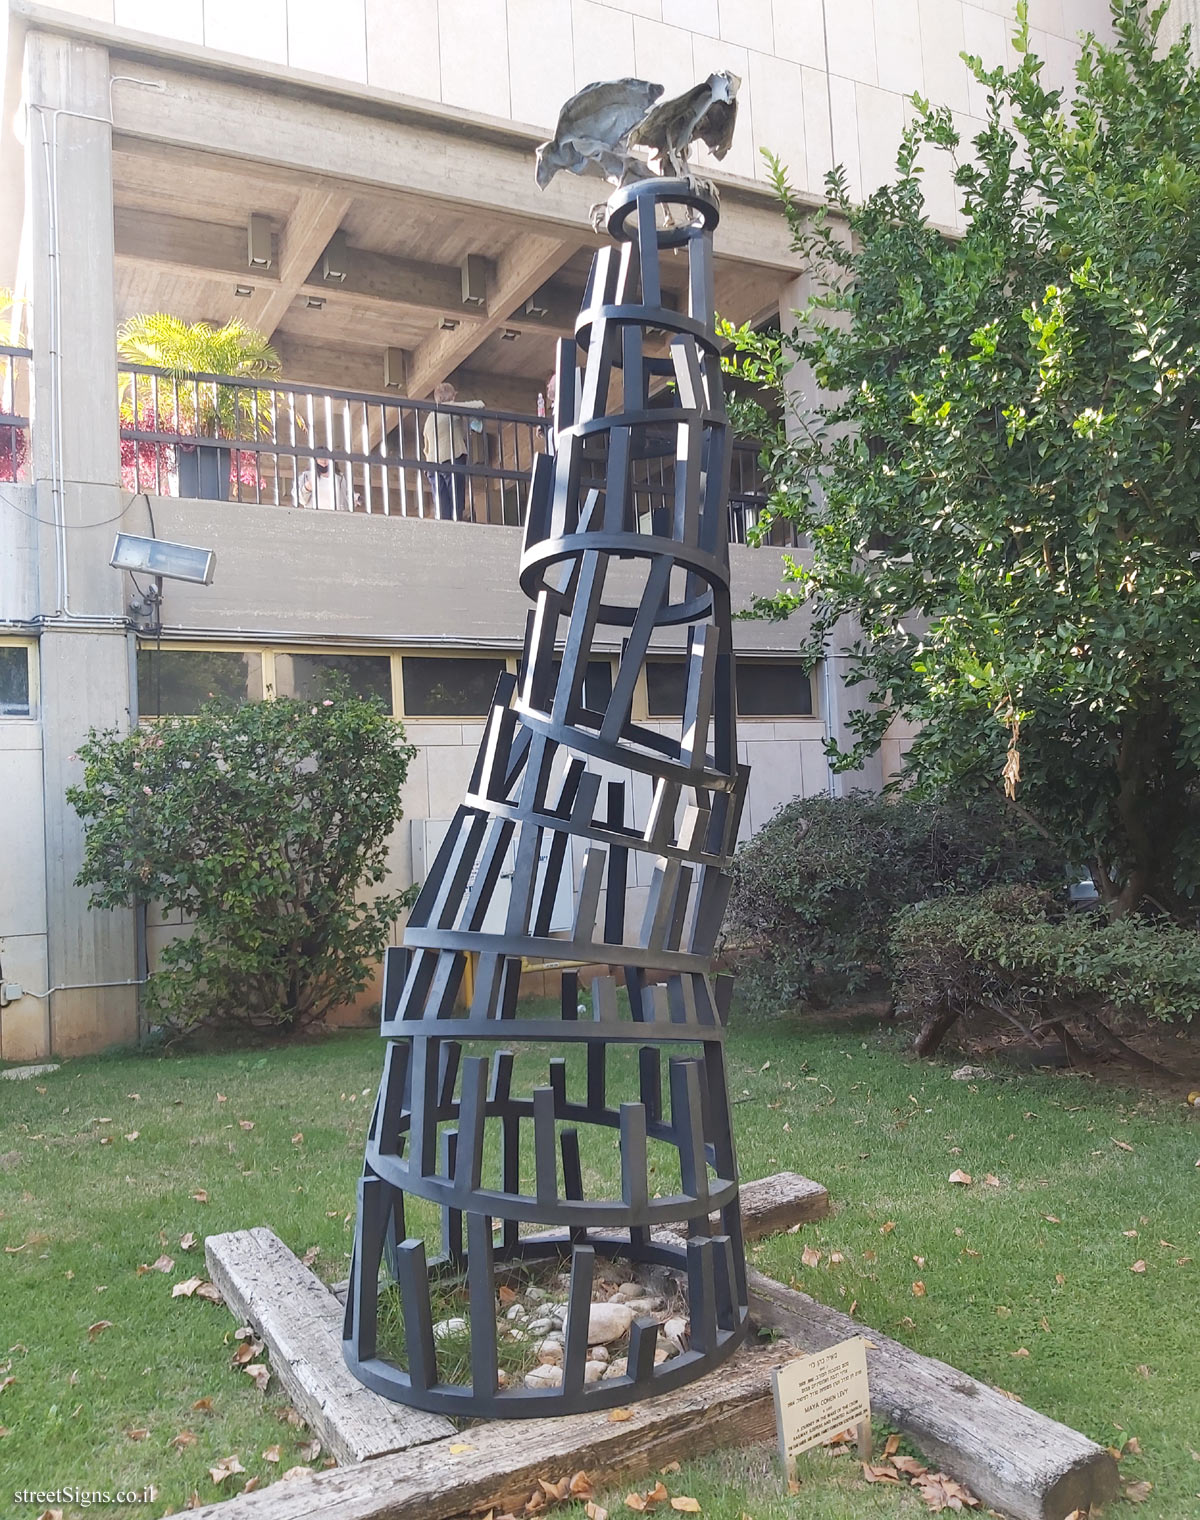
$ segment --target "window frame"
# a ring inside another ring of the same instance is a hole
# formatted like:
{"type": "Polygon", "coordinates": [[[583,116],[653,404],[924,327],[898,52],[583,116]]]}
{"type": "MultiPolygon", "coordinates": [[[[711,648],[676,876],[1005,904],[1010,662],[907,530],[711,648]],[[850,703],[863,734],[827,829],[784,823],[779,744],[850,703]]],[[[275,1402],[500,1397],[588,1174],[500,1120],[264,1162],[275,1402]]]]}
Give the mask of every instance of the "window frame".
{"type": "Polygon", "coordinates": [[[7,714],[0,712],[0,723],[27,723],[40,721],[40,675],[38,641],[36,637],[20,634],[0,633],[0,648],[24,648],[26,652],[26,669],[29,712],[7,714]]]}

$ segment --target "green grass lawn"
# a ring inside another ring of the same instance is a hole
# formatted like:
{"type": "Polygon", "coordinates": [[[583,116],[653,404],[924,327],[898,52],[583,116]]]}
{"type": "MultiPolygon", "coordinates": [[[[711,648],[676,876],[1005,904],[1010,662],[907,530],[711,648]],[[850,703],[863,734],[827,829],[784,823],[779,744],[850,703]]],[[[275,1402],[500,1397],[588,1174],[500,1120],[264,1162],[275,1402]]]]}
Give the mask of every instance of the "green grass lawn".
{"type": "MultiPolygon", "coordinates": [[[[1194,1341],[1200,1243],[1200,1125],[1183,1107],[1069,1076],[1020,1075],[970,1086],[950,1080],[949,1066],[913,1063],[872,1023],[792,1024],[742,1025],[730,1041],[730,1078],[743,1176],[793,1168],[827,1184],[837,1206],[831,1219],[753,1247],[756,1265],[873,1326],[1003,1388],[1112,1447],[1135,1438],[1142,1452],[1121,1461],[1124,1480],[1153,1482],[1142,1520],[1177,1520],[1200,1512],[1200,1386],[1194,1341]],[[958,1167],[974,1178],[969,1188],[947,1182],[958,1167]],[[822,1253],[814,1268],[801,1263],[805,1245],[822,1253]]],[[[72,1484],[107,1491],[157,1485],[157,1502],[126,1511],[144,1516],[237,1491],[242,1475],[216,1488],[206,1469],[232,1452],[262,1484],[298,1461],[307,1433],[284,1422],[278,1383],[261,1392],[231,1364],[233,1320],[221,1305],[171,1296],[172,1285],[203,1270],[203,1235],[267,1223],[299,1254],[316,1247],[315,1269],[329,1281],[347,1273],[354,1191],[382,1044],[367,1031],[290,1049],[167,1057],[127,1056],[72,1062],[36,1082],[0,1085],[0,1385],[0,1493],[0,1513],[35,1516],[41,1507],[9,1507],[13,1490],[72,1484]],[[166,1254],[172,1270],[137,1272],[166,1254]],[[260,1454],[280,1444],[276,1466],[260,1454]]],[[[913,1495],[864,1485],[851,1461],[818,1455],[807,1462],[801,1500],[787,1498],[761,1453],[697,1462],[670,1479],[672,1493],[693,1493],[709,1516],[763,1520],[799,1512],[814,1519],[925,1513],[913,1495]]],[[[590,1176],[616,1176],[615,1141],[603,1134],[585,1155],[590,1176]]],[[[516,1079],[528,1086],[545,1079],[545,1050],[522,1052],[516,1079]]]]}

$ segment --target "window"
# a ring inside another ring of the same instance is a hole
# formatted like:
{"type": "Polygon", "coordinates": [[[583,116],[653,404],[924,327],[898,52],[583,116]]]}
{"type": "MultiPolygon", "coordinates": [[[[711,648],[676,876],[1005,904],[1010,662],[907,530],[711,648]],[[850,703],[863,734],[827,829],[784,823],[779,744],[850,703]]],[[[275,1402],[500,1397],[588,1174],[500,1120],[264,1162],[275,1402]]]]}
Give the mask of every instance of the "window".
{"type": "MultiPolygon", "coordinates": [[[[604,713],[612,694],[612,662],[607,659],[588,660],[583,685],[583,704],[591,712],[604,713]]],[[[553,674],[548,701],[553,701],[553,691],[557,686],[562,661],[556,658],[552,663],[553,674]]]]}
{"type": "Polygon", "coordinates": [[[786,662],[739,660],[736,672],[737,705],[739,715],[745,717],[798,717],[811,716],[813,712],[810,672],[798,662],[786,662]]]}
{"type": "Polygon", "coordinates": [[[346,689],[355,697],[379,699],[388,713],[392,713],[391,655],[280,653],[275,656],[275,689],[277,695],[314,699],[325,698],[331,690],[346,689]]]}
{"type": "Polygon", "coordinates": [[[686,686],[685,665],[682,658],[670,659],[648,659],[646,666],[647,712],[653,718],[682,717],[686,686]]]}
{"type": "Polygon", "coordinates": [[[32,717],[31,675],[30,670],[30,647],[24,644],[2,644],[0,648],[0,717],[32,717]]]}
{"type": "Polygon", "coordinates": [[[481,718],[489,712],[497,681],[508,667],[504,658],[407,657],[403,660],[404,709],[406,717],[481,718]]]}
{"type": "Polygon", "coordinates": [[[210,699],[218,698],[234,702],[257,701],[263,697],[262,658],[259,653],[230,650],[187,650],[144,648],[138,651],[137,665],[139,714],[145,718],[194,714],[210,699]]]}

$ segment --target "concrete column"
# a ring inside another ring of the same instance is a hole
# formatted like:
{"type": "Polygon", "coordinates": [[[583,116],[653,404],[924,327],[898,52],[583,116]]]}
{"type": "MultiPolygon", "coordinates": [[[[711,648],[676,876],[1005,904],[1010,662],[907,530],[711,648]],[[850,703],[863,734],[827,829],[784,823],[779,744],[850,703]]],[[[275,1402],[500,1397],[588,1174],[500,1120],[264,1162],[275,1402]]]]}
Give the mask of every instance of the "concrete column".
{"type": "MultiPolygon", "coordinates": [[[[828,735],[845,748],[854,742],[848,719],[853,712],[868,705],[866,686],[847,687],[845,677],[849,662],[843,651],[859,636],[857,626],[849,619],[842,619],[828,638],[822,668],[816,672],[815,695],[828,735]]],[[[814,413],[819,405],[835,398],[822,393],[809,366],[798,364],[789,372],[785,383],[799,417],[789,412],[788,431],[799,432],[803,418],[814,413]]],[[[832,795],[841,796],[857,789],[880,790],[884,781],[883,768],[879,755],[871,756],[861,769],[836,774],[829,770],[829,788],[832,795]]],[[[785,334],[795,325],[794,313],[805,306],[816,288],[816,277],[807,271],[788,283],[780,299],[780,322],[785,334]]]]}
{"type": "Polygon", "coordinates": [[[33,471],[38,518],[38,557],[49,985],[61,988],[45,1002],[45,1042],[54,1053],[66,1054],[130,1040],[138,1032],[136,987],[97,985],[130,982],[137,976],[133,911],[99,912],[87,907],[88,891],[75,885],[83,854],[83,830],[63,791],[83,774],[74,753],[91,727],[128,730],[131,710],[130,667],[121,575],[108,566],[112,543],[128,500],[119,488],[119,443],[113,274],[112,143],[107,49],[31,29],[25,43],[25,97],[28,108],[26,201],[34,320],[33,471]]]}

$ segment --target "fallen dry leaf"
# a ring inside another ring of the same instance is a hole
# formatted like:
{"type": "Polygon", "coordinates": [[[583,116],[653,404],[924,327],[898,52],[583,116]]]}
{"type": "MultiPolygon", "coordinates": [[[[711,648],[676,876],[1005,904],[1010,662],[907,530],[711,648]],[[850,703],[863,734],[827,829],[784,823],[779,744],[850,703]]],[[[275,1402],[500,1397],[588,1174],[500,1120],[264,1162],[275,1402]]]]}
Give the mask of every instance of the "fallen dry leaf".
{"type": "Polygon", "coordinates": [[[970,1174],[960,1169],[957,1169],[949,1175],[948,1181],[953,1184],[966,1185],[970,1186],[972,1179],[970,1174]]]}
{"type": "Polygon", "coordinates": [[[195,1291],[195,1296],[210,1302],[219,1304],[223,1302],[220,1292],[211,1282],[202,1281],[195,1291]]]}
{"type": "Polygon", "coordinates": [[[680,1495],[671,1497],[670,1506],[673,1510],[690,1513],[701,1513],[701,1504],[693,1497],[680,1495]]]}
{"type": "Polygon", "coordinates": [[[260,1480],[258,1476],[254,1475],[249,1478],[243,1487],[242,1492],[247,1493],[255,1491],[260,1485],[260,1480]]]}
{"type": "Polygon", "coordinates": [[[659,1469],[660,1476],[666,1476],[681,1471],[681,1464],[677,1461],[672,1461],[659,1469]]]}
{"type": "Polygon", "coordinates": [[[895,1222],[890,1220],[884,1223],[880,1228],[880,1233],[886,1235],[891,1233],[896,1227],[895,1222]]]}
{"type": "Polygon", "coordinates": [[[1125,1141],[1110,1137],[1114,1145],[1126,1152],[1131,1152],[1135,1149],[1133,1145],[1125,1141]]]}
{"type": "Polygon", "coordinates": [[[978,1507],[979,1502],[970,1492],[944,1473],[932,1473],[912,1481],[930,1511],[938,1512],[948,1509],[954,1511],[978,1507]]]}
{"type": "Polygon", "coordinates": [[[991,1173],[985,1174],[984,1185],[996,1188],[1000,1188],[1001,1184],[999,1177],[991,1173]]]}
{"type": "Polygon", "coordinates": [[[845,1257],[843,1253],[836,1251],[830,1254],[828,1263],[832,1266],[840,1265],[845,1261],[845,1257]]]}
{"type": "Polygon", "coordinates": [[[301,1445],[298,1449],[300,1455],[304,1462],[311,1463],[317,1460],[322,1452],[322,1444],[319,1439],[315,1438],[310,1441],[301,1445]]]}
{"type": "Polygon", "coordinates": [[[174,1284],[170,1295],[174,1298],[193,1296],[204,1280],[198,1276],[194,1276],[174,1284]]]}
{"type": "Polygon", "coordinates": [[[221,1460],[213,1466],[208,1469],[211,1479],[215,1485],[219,1485],[235,1474],[243,1473],[247,1470],[241,1464],[236,1453],[221,1460]]]}
{"type": "Polygon", "coordinates": [[[298,1132],[290,1138],[293,1145],[301,1145],[304,1141],[304,1136],[302,1132],[298,1132]]]}
{"type": "Polygon", "coordinates": [[[1130,1265],[1130,1271],[1137,1274],[1145,1273],[1147,1269],[1147,1265],[1144,1259],[1139,1259],[1130,1265]]]}
{"type": "Polygon", "coordinates": [[[251,1362],[262,1353],[264,1347],[261,1341],[252,1339],[242,1341],[238,1346],[231,1359],[231,1365],[236,1368],[251,1362]]]}
{"type": "Polygon", "coordinates": [[[135,1130],[125,1134],[124,1137],[128,1142],[135,1142],[139,1137],[139,1131],[135,1130]]]}
{"type": "Polygon", "coordinates": [[[629,1509],[639,1513],[644,1512],[647,1508],[647,1504],[643,1496],[639,1493],[635,1491],[626,1495],[624,1502],[625,1506],[629,1509]]]}
{"type": "Polygon", "coordinates": [[[900,1440],[900,1436],[896,1433],[892,1433],[888,1437],[883,1450],[883,1457],[890,1458],[899,1450],[900,1440]]]}
{"type": "Polygon", "coordinates": [[[164,1254],[159,1256],[151,1265],[150,1270],[158,1271],[165,1274],[169,1273],[173,1270],[175,1263],[173,1259],[169,1256],[164,1254]]]}
{"type": "Polygon", "coordinates": [[[188,1447],[198,1444],[198,1438],[191,1430],[184,1429],[177,1433],[168,1444],[178,1450],[183,1450],[188,1447]]]}
{"type": "Polygon", "coordinates": [[[609,1520],[609,1512],[603,1507],[589,1500],[585,1506],[585,1513],[588,1520],[609,1520]]]}
{"type": "Polygon", "coordinates": [[[884,1463],[875,1465],[865,1462],[861,1464],[864,1480],[869,1483],[887,1482],[892,1483],[900,1483],[899,1475],[890,1463],[884,1463]]]}
{"type": "Polygon", "coordinates": [[[320,1246],[313,1246],[307,1249],[301,1259],[303,1265],[310,1268],[320,1255],[320,1246]]]}
{"type": "Polygon", "coordinates": [[[1052,1214],[1046,1214],[1041,1217],[1046,1221],[1053,1224],[1061,1224],[1061,1220],[1059,1217],[1052,1214]]]}
{"type": "Polygon", "coordinates": [[[191,1196],[194,1201],[205,1205],[209,1200],[209,1196],[206,1190],[202,1189],[197,1189],[191,1196]]]}
{"type": "Polygon", "coordinates": [[[105,1320],[99,1320],[88,1327],[87,1333],[89,1341],[95,1341],[103,1332],[112,1327],[112,1322],[105,1320]]]}
{"type": "Polygon", "coordinates": [[[609,1422],[623,1422],[631,1419],[631,1411],[627,1408],[616,1408],[610,1411],[608,1418],[609,1422]]]}
{"type": "Polygon", "coordinates": [[[272,1464],[280,1462],[282,1454],[281,1447],[278,1443],[269,1447],[262,1452],[262,1459],[272,1464]]]}
{"type": "Polygon", "coordinates": [[[916,1459],[902,1454],[896,1454],[891,1457],[892,1465],[902,1473],[911,1478],[916,1478],[925,1474],[928,1470],[927,1466],[916,1459]]]}
{"type": "Polygon", "coordinates": [[[0,1392],[2,1392],[12,1385],[16,1383],[17,1379],[15,1375],[10,1375],[0,1379],[0,1392]]]}
{"type": "Polygon", "coordinates": [[[911,1290],[914,1297],[922,1297],[926,1296],[926,1287],[923,1281],[913,1281],[911,1290]]]}
{"type": "Polygon", "coordinates": [[[211,1411],[213,1404],[213,1398],[210,1396],[205,1396],[195,1401],[192,1406],[192,1410],[204,1412],[211,1411]]]}
{"type": "Polygon", "coordinates": [[[806,1246],[802,1252],[801,1261],[804,1266],[810,1268],[815,1268],[819,1263],[821,1259],[821,1253],[810,1246],[806,1246]]]}
{"type": "Polygon", "coordinates": [[[314,1475],[314,1471],[311,1467],[304,1465],[297,1465],[288,1469],[281,1474],[280,1481],[291,1481],[303,1479],[314,1475]]]}
{"type": "Polygon", "coordinates": [[[265,1393],[270,1380],[270,1370],[266,1365],[262,1364],[248,1365],[243,1370],[255,1383],[256,1387],[260,1393],[265,1393]]]}
{"type": "Polygon", "coordinates": [[[244,1131],[249,1131],[254,1129],[255,1125],[255,1121],[245,1120],[244,1119],[238,1121],[240,1128],[244,1131]]]}
{"type": "Polygon", "coordinates": [[[594,1494],[594,1484],[586,1471],[578,1470],[570,1479],[568,1485],[568,1495],[583,1499],[590,1499],[594,1494]]]}
{"type": "Polygon", "coordinates": [[[196,1237],[194,1233],[189,1231],[180,1238],[179,1245],[180,1249],[186,1252],[192,1249],[196,1243],[196,1237]]]}
{"type": "Polygon", "coordinates": [[[1135,1437],[1129,1437],[1126,1441],[1124,1447],[1126,1454],[1137,1456],[1143,1455],[1139,1440],[1135,1437]]]}
{"type": "Polygon", "coordinates": [[[1145,1502],[1149,1497],[1153,1487],[1152,1483],[1146,1479],[1125,1485],[1123,1495],[1126,1500],[1135,1503],[1145,1502]]]}
{"type": "Polygon", "coordinates": [[[1021,1347],[1010,1354],[1015,1357],[1029,1357],[1030,1353],[1027,1348],[1021,1347]]]}

